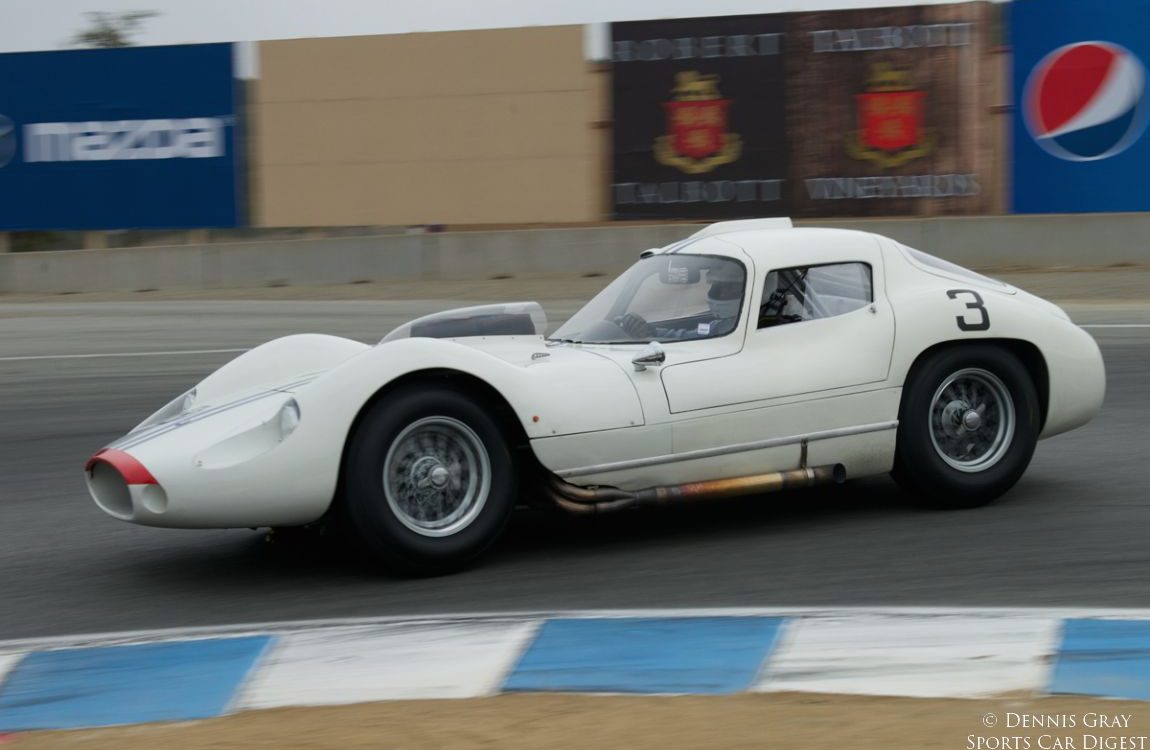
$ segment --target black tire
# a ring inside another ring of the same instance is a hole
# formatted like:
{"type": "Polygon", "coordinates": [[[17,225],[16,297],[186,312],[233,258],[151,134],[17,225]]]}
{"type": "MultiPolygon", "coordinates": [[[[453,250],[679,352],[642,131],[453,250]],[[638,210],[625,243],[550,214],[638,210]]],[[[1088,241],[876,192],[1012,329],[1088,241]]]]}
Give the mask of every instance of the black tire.
{"type": "Polygon", "coordinates": [[[345,461],[341,500],[345,519],[364,552],[393,571],[410,575],[432,575],[456,570],[475,559],[500,536],[514,508],[517,477],[507,439],[486,407],[458,391],[441,386],[409,386],[390,394],[370,406],[351,437],[345,461]],[[464,508],[465,499],[454,505],[461,494],[476,498],[477,510],[468,510],[454,523],[430,531],[425,526],[449,520],[451,511],[464,508]],[[445,482],[441,490],[430,484],[436,466],[471,466],[468,471],[457,469],[434,478],[445,482]],[[389,489],[385,489],[385,470],[392,477],[389,489]],[[485,455],[487,465],[483,468],[480,453],[485,455]],[[424,485],[416,490],[416,479],[424,485]],[[466,487],[476,487],[472,495],[466,487]]]}
{"type": "Polygon", "coordinates": [[[992,344],[977,343],[952,346],[932,353],[914,366],[905,384],[900,407],[895,463],[892,476],[924,506],[939,508],[970,508],[987,504],[1009,490],[1024,473],[1032,457],[1042,423],[1037,390],[1025,366],[1008,349],[992,344]],[[1012,428],[997,428],[1007,420],[1003,393],[1008,396],[1013,413],[1012,428]],[[968,423],[962,421],[972,405],[989,405],[968,423]],[[999,442],[1005,433],[1010,433],[1008,443],[999,442]],[[967,423],[979,425],[967,432],[967,423]],[[950,381],[950,390],[942,389],[950,381]]]}

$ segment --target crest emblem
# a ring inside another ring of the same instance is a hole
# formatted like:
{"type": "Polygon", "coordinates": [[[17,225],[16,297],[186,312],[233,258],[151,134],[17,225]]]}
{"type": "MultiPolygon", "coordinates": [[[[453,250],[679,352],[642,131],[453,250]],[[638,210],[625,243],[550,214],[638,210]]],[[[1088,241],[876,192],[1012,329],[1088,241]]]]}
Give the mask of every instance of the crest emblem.
{"type": "Polygon", "coordinates": [[[655,160],[662,164],[675,167],[688,174],[705,173],[720,165],[736,161],[741,154],[742,143],[738,134],[728,132],[728,115],[732,100],[721,98],[718,88],[719,75],[702,75],[695,71],[676,73],[675,99],[664,103],[668,134],[656,138],[654,145],[655,160]]]}
{"type": "Polygon", "coordinates": [[[914,88],[909,71],[897,69],[884,63],[874,65],[866,93],[855,95],[860,129],[848,135],[847,150],[854,159],[874,161],[884,168],[893,168],[929,154],[934,143],[934,132],[923,129],[926,92],[914,88]]]}

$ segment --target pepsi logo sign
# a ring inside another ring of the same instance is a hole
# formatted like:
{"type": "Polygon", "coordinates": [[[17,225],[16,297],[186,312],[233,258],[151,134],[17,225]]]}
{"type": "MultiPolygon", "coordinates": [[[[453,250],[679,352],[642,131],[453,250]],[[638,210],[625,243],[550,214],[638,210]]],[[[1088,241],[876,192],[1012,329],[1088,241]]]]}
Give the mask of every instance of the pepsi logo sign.
{"type": "Polygon", "coordinates": [[[1141,136],[1146,127],[1147,113],[1145,94],[1146,73],[1141,61],[1127,49],[1111,42],[1089,41],[1063,46],[1046,55],[1032,70],[1027,81],[1022,102],[1023,115],[1028,131],[1037,144],[1053,156],[1069,161],[1094,161],[1112,157],[1126,150],[1141,136]]]}

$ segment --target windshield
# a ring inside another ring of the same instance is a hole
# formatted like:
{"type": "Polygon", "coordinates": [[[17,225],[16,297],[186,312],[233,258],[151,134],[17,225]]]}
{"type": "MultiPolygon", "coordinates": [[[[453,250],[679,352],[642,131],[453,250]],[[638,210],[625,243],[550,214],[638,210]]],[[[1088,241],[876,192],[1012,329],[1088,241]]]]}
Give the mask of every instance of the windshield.
{"type": "Polygon", "coordinates": [[[641,259],[602,291],[555,332],[550,338],[569,342],[605,344],[667,342],[713,338],[730,334],[737,326],[746,284],[746,274],[743,264],[729,258],[701,255],[663,254],[641,259]]]}

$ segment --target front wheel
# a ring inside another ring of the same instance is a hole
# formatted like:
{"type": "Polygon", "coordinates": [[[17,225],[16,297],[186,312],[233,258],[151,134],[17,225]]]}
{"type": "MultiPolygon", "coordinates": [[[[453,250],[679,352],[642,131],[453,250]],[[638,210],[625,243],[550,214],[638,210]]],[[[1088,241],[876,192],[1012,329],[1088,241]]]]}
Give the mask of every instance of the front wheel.
{"type": "Polygon", "coordinates": [[[411,573],[437,573],[460,567],[484,551],[501,533],[514,507],[516,477],[510,451],[498,424],[481,405],[460,392],[440,387],[430,388],[415,387],[394,392],[371,406],[351,438],[345,464],[343,503],[353,531],[369,554],[395,569],[411,573]]]}
{"type": "Polygon", "coordinates": [[[924,505],[946,508],[976,507],[991,502],[1011,488],[1023,474],[1032,457],[1040,429],[1040,409],[1036,388],[1025,366],[1009,350],[990,344],[973,344],[944,349],[934,353],[915,367],[904,386],[893,476],[924,505]]]}

